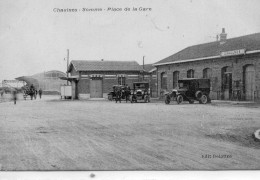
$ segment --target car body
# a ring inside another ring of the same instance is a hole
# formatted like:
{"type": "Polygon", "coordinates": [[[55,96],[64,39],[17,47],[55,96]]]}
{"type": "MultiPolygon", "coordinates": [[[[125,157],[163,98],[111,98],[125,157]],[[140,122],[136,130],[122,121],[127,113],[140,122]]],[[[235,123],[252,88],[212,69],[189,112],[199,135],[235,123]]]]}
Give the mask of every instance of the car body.
{"type": "Polygon", "coordinates": [[[150,102],[150,87],[148,82],[134,82],[133,85],[133,89],[131,91],[130,99],[131,103],[140,101],[149,102],[150,102]]]}
{"type": "Polygon", "coordinates": [[[172,90],[172,91],[165,94],[165,103],[168,104],[170,103],[171,99],[172,99],[176,100],[178,104],[179,104],[184,101],[189,101],[189,103],[193,104],[195,100],[200,102],[201,104],[205,104],[211,102],[209,95],[210,93],[210,79],[202,79],[191,78],[187,79],[183,79],[178,81],[178,88],[172,90]]]}
{"type": "Polygon", "coordinates": [[[112,101],[112,100],[116,99],[116,89],[119,89],[117,88],[122,89],[125,87],[122,85],[113,85],[113,91],[109,92],[108,95],[108,100],[112,101]]]}
{"type": "Polygon", "coordinates": [[[121,95],[120,100],[127,100],[127,98],[129,98],[127,93],[126,93],[128,90],[130,95],[130,88],[126,85],[113,85],[113,91],[109,92],[108,95],[108,100],[110,100],[111,101],[116,99],[117,98],[116,95],[116,91],[120,90],[118,91],[122,92],[121,95]]]}

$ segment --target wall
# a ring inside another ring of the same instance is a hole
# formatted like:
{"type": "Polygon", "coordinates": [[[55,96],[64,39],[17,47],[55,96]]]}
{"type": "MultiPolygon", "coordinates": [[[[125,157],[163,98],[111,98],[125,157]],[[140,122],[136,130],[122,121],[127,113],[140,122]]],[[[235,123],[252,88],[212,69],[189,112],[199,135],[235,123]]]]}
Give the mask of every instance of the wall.
{"type": "Polygon", "coordinates": [[[220,98],[218,96],[218,92],[221,91],[221,82],[222,84],[221,75],[221,69],[226,66],[232,66],[232,81],[239,81],[243,82],[243,67],[246,65],[251,64],[255,66],[255,70],[256,88],[258,91],[260,88],[260,54],[255,54],[253,55],[244,55],[240,56],[226,57],[215,59],[198,61],[166,65],[158,66],[158,95],[160,94],[161,88],[161,80],[160,76],[163,72],[167,73],[167,91],[170,91],[173,87],[173,71],[180,71],[179,79],[187,78],[187,70],[191,69],[195,70],[194,78],[203,78],[203,68],[212,68],[211,89],[211,98],[214,99],[220,98]]]}

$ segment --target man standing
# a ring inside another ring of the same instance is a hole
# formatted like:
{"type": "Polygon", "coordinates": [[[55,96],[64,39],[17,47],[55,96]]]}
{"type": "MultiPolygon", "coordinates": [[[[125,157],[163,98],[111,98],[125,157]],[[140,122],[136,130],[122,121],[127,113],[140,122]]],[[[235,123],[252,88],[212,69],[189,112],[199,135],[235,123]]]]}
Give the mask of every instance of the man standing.
{"type": "Polygon", "coordinates": [[[16,104],[17,98],[17,91],[15,90],[13,90],[12,94],[13,96],[14,104],[16,104]]]}
{"type": "Polygon", "coordinates": [[[40,87],[39,91],[39,95],[41,100],[42,93],[42,89],[40,87]]]}

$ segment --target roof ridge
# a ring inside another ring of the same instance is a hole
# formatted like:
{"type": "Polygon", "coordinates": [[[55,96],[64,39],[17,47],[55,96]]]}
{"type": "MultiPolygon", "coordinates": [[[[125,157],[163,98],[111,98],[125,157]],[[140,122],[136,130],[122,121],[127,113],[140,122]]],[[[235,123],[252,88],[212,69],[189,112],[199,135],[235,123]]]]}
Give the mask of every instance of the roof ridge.
{"type": "Polygon", "coordinates": [[[77,61],[90,62],[138,62],[135,60],[128,60],[126,61],[122,60],[124,61],[114,60],[102,60],[104,61],[100,60],[71,60],[71,63],[73,61],[77,61]]]}
{"type": "MultiPolygon", "coordinates": [[[[238,39],[246,37],[255,35],[260,34],[260,32],[256,33],[246,35],[240,36],[229,38],[226,39],[226,41],[237,39],[238,39]]],[[[191,45],[185,48],[185,49],[191,47],[202,45],[212,44],[221,42],[219,41],[212,41],[210,42],[202,43],[194,45],[191,45]]]]}

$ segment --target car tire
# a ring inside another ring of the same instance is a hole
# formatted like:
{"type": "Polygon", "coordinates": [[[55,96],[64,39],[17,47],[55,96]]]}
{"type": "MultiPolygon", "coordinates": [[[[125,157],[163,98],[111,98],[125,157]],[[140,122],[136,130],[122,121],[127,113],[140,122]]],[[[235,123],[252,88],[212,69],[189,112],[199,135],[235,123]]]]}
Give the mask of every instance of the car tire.
{"type": "Polygon", "coordinates": [[[208,100],[207,96],[203,94],[200,99],[200,103],[202,104],[206,104],[208,101],[208,100]]]}
{"type": "Polygon", "coordinates": [[[170,102],[170,96],[168,94],[165,98],[165,104],[169,104],[170,102]]]}
{"type": "Polygon", "coordinates": [[[183,102],[183,96],[182,95],[178,95],[177,98],[177,103],[179,104],[183,102]]]}
{"type": "Polygon", "coordinates": [[[197,91],[195,94],[195,96],[197,99],[201,99],[202,95],[203,95],[201,91],[197,91]]]}

